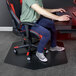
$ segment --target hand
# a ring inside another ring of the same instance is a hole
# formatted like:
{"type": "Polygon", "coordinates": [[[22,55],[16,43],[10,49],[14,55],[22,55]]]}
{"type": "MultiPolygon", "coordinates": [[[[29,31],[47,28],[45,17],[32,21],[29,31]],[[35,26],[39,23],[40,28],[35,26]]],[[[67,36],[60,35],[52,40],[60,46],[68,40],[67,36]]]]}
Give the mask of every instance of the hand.
{"type": "Polygon", "coordinates": [[[55,10],[58,12],[65,12],[67,11],[62,8],[60,8],[55,10]]]}
{"type": "Polygon", "coordinates": [[[62,15],[64,16],[59,16],[58,21],[69,21],[70,20],[70,16],[68,15],[62,15]]]}

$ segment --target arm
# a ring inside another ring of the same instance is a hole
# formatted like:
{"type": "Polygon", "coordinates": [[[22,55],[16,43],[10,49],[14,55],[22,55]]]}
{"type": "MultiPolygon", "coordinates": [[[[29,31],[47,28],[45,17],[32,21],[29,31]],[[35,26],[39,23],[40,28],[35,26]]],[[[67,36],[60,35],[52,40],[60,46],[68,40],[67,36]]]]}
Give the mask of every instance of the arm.
{"type": "Polygon", "coordinates": [[[58,16],[53,14],[49,12],[45,9],[41,7],[37,4],[34,4],[30,7],[37,12],[39,14],[50,19],[61,21],[66,21],[70,20],[68,15],[58,16]]]}
{"type": "Polygon", "coordinates": [[[45,9],[49,12],[65,12],[67,11],[62,8],[57,8],[59,9],[45,9]]]}
{"type": "Polygon", "coordinates": [[[53,13],[53,12],[57,12],[57,9],[46,9],[47,11],[53,13]]]}

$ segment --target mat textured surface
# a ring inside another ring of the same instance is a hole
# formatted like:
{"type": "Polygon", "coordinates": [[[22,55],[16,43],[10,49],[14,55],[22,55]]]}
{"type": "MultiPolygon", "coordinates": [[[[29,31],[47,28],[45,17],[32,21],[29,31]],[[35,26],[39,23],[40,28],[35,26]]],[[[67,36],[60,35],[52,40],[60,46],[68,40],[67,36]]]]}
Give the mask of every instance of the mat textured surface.
{"type": "MultiPolygon", "coordinates": [[[[9,64],[21,67],[31,69],[33,70],[46,68],[49,67],[58,65],[67,63],[67,59],[65,50],[61,52],[56,52],[58,51],[52,52],[49,51],[47,54],[45,54],[48,59],[48,62],[46,63],[41,62],[36,56],[34,52],[31,56],[31,61],[27,61],[26,56],[26,54],[25,54],[27,50],[23,48],[24,49],[19,49],[18,51],[18,55],[15,55],[13,52],[14,49],[12,48],[17,45],[21,45],[23,43],[19,42],[14,42],[16,43],[13,43],[6,57],[4,62],[9,64]]],[[[62,42],[58,42],[58,45],[63,46],[64,46],[62,42]]],[[[49,46],[49,45],[48,44],[48,46],[49,46]]]]}

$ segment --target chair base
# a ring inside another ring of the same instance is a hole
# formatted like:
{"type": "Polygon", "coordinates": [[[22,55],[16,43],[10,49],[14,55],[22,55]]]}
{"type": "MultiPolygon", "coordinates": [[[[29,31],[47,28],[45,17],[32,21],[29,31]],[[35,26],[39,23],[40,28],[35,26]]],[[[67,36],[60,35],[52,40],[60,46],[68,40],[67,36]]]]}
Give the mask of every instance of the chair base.
{"type": "MultiPolygon", "coordinates": [[[[61,52],[51,52],[49,51],[46,55],[47,59],[48,57],[48,62],[46,63],[41,62],[36,56],[34,52],[31,56],[31,60],[29,62],[26,58],[28,57],[24,54],[26,51],[26,49],[22,48],[18,50],[19,54],[17,55],[16,56],[13,52],[14,48],[13,47],[17,45],[21,45],[21,42],[16,42],[14,43],[13,43],[6,57],[4,62],[9,64],[17,66],[26,68],[34,70],[39,69],[41,69],[49,67],[58,65],[67,63],[67,59],[65,50],[61,52]]],[[[58,42],[58,43],[60,46],[64,46],[62,42],[58,42]]],[[[35,50],[37,49],[32,48],[35,50]]],[[[48,44],[48,46],[49,46],[49,45],[48,44]]]]}

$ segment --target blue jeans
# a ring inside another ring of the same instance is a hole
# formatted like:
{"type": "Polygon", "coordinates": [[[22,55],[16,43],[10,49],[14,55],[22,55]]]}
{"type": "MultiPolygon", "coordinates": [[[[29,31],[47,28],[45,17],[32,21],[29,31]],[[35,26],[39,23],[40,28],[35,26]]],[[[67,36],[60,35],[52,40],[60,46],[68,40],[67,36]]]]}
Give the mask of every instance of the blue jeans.
{"type": "MultiPolygon", "coordinates": [[[[54,21],[50,19],[42,17],[37,21],[35,26],[31,27],[31,31],[32,30],[36,32],[41,35],[42,35],[42,37],[37,47],[37,51],[41,53],[42,53],[45,46],[50,39],[51,41],[51,47],[55,47],[56,45],[56,30],[54,25],[54,21]]],[[[24,26],[23,28],[22,26],[22,30],[25,30],[24,26]]]]}

